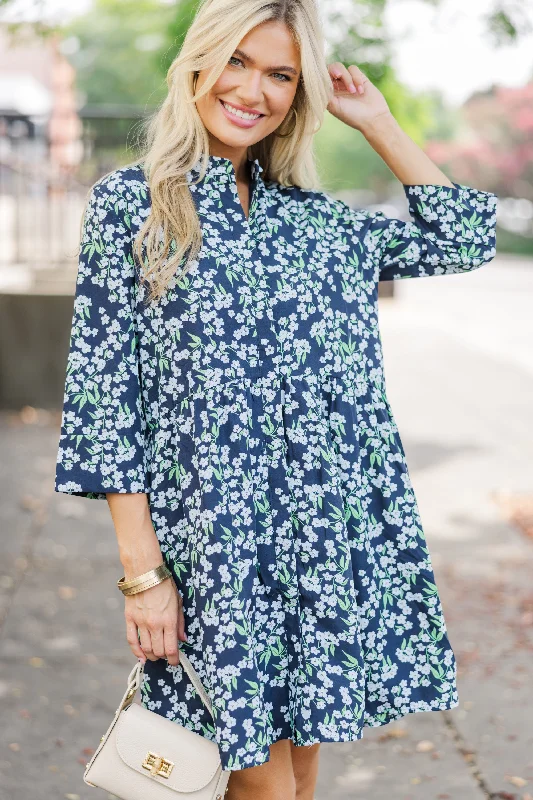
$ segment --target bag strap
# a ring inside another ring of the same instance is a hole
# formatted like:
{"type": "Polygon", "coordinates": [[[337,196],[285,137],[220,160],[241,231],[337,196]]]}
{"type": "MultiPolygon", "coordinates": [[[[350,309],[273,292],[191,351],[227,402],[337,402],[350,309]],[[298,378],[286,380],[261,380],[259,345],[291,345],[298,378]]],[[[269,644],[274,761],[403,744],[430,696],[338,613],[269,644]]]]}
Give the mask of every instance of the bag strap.
{"type": "MultiPolygon", "coordinates": [[[[197,672],[184,652],[182,648],[179,648],[179,661],[208,710],[213,718],[212,704],[197,672]]],[[[144,670],[144,664],[139,660],[132,669],[128,677],[128,683],[126,691],[122,699],[119,709],[127,707],[132,701],[137,689],[141,686],[144,670]]]]}

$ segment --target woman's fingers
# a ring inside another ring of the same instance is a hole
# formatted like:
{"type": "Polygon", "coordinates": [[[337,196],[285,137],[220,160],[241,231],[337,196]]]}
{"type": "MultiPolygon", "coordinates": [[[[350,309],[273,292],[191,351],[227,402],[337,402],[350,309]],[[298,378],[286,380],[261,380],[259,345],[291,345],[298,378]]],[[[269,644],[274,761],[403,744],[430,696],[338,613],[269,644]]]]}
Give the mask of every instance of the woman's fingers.
{"type": "Polygon", "coordinates": [[[336,62],[330,66],[330,73],[334,80],[334,86],[337,91],[347,91],[354,94],[356,90],[352,77],[350,73],[343,64],[339,62],[336,62]]]}
{"type": "Polygon", "coordinates": [[[183,641],[187,641],[187,638],[185,630],[185,621],[183,609],[183,603],[181,595],[177,591],[178,597],[178,611],[177,630],[179,639],[183,641]]]}
{"type": "Polygon", "coordinates": [[[362,94],[364,91],[364,84],[367,79],[363,72],[355,65],[351,65],[347,68],[351,76],[355,86],[357,87],[358,92],[362,94]]]}
{"type": "Polygon", "coordinates": [[[163,629],[162,625],[158,623],[150,628],[150,634],[152,645],[152,652],[156,659],[163,658],[165,657],[165,646],[164,642],[163,629]]]}
{"type": "Polygon", "coordinates": [[[138,659],[155,661],[165,657],[171,665],[177,665],[179,661],[178,639],[187,641],[182,597],[173,581],[165,581],[126,600],[125,613],[127,625],[127,640],[133,652],[138,659]]]}
{"type": "Polygon", "coordinates": [[[164,644],[165,656],[169,664],[176,666],[179,662],[178,639],[177,624],[164,626],[164,644]]]}
{"type": "Polygon", "coordinates": [[[356,65],[351,65],[347,68],[340,62],[335,62],[329,66],[330,74],[333,79],[336,91],[347,91],[353,94],[364,92],[364,84],[366,77],[356,65]]]}
{"type": "Polygon", "coordinates": [[[356,93],[356,88],[352,76],[345,66],[340,62],[336,62],[330,66],[329,71],[334,81],[335,91],[347,91],[351,93],[356,93]]]}
{"type": "Polygon", "coordinates": [[[126,618],[126,635],[127,641],[134,655],[144,662],[146,660],[146,656],[139,642],[137,626],[134,620],[126,618]]]}
{"type": "Polygon", "coordinates": [[[151,634],[148,628],[144,625],[138,627],[141,646],[148,660],[154,661],[157,660],[157,656],[155,656],[153,652],[151,634]]]}

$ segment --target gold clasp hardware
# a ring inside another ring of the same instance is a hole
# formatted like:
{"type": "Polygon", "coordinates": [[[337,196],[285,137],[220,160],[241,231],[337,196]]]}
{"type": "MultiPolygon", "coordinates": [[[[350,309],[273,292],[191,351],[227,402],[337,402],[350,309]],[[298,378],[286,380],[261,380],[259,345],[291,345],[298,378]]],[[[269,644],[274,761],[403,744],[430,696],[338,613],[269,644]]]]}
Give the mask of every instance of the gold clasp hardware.
{"type": "Polygon", "coordinates": [[[150,770],[151,775],[160,775],[163,777],[168,778],[173,768],[174,763],[153,752],[149,751],[142,765],[146,769],[150,770]]]}
{"type": "Polygon", "coordinates": [[[121,708],[121,710],[125,709],[126,707],[130,705],[135,694],[136,690],[135,688],[131,688],[125,698],[121,708]]]}

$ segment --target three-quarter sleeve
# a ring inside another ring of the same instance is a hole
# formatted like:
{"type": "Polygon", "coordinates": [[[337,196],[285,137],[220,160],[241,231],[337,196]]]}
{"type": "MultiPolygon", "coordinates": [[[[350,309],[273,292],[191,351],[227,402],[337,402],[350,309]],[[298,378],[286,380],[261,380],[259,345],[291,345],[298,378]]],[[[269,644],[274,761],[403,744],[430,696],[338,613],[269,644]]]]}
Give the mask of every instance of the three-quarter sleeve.
{"type": "Polygon", "coordinates": [[[377,257],[378,281],[448,274],[470,271],[492,260],[496,252],[496,222],[497,196],[493,193],[454,183],[453,187],[432,184],[422,185],[403,185],[407,200],[411,221],[404,221],[386,217],[381,211],[373,214],[369,232],[372,248],[377,257]]]}
{"type": "Polygon", "coordinates": [[[144,414],[135,319],[135,269],[127,204],[117,188],[121,185],[107,176],[92,187],[84,216],[67,365],[60,435],[56,466],[55,491],[97,499],[105,499],[106,492],[141,493],[150,491],[147,427],[144,414]]]}

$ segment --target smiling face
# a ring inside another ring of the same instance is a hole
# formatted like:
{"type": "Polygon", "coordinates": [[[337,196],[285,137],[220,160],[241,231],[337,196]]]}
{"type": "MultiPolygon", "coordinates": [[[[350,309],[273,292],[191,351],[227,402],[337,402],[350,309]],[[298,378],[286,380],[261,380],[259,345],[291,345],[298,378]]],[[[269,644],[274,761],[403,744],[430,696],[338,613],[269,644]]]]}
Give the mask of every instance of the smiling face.
{"type": "MultiPolygon", "coordinates": [[[[288,27],[284,23],[272,20],[255,27],[243,38],[216,82],[208,93],[197,101],[197,107],[202,121],[209,133],[211,154],[229,157],[245,150],[278,128],[289,111],[296,92],[301,69],[299,50],[288,27]]],[[[206,77],[207,69],[199,72],[196,89],[199,90],[206,77]]]]}

